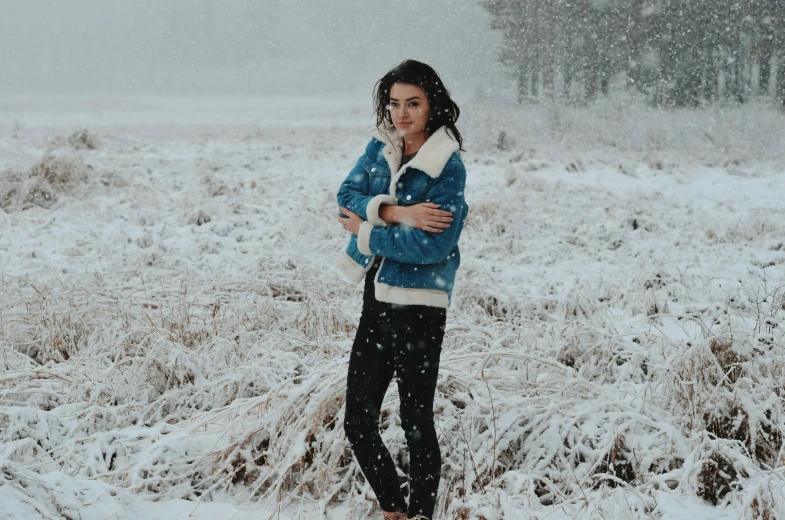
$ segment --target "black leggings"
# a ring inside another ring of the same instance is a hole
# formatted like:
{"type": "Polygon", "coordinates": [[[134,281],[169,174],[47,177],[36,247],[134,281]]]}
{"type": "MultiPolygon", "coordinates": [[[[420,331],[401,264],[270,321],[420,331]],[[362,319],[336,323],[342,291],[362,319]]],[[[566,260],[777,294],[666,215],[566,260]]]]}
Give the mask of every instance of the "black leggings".
{"type": "Polygon", "coordinates": [[[446,317],[446,309],[420,305],[397,305],[375,301],[373,281],[379,262],[366,275],[362,313],[350,356],[347,383],[346,408],[344,429],[360,468],[373,489],[383,510],[408,513],[409,518],[419,514],[432,519],[441,473],[441,456],[433,419],[433,405],[446,317]],[[410,487],[408,511],[393,460],[381,438],[378,425],[382,401],[395,371],[400,398],[401,423],[406,437],[410,462],[410,487]]]}

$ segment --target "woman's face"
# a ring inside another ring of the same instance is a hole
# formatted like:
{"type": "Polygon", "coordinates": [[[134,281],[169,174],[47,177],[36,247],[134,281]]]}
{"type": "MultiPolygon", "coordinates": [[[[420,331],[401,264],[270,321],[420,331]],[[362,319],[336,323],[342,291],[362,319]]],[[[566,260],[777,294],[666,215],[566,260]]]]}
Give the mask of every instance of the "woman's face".
{"type": "Polygon", "coordinates": [[[400,133],[407,136],[415,136],[424,131],[429,119],[430,107],[425,93],[422,88],[414,85],[399,83],[395,83],[391,88],[389,110],[394,127],[400,133]]]}

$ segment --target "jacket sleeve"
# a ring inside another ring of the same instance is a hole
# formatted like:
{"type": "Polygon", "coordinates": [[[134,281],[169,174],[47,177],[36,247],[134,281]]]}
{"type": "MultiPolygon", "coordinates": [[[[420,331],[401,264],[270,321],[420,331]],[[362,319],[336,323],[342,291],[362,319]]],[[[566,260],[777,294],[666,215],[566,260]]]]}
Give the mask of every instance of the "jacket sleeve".
{"type": "Polygon", "coordinates": [[[429,264],[439,262],[448,256],[457,243],[462,229],[465,216],[465,206],[464,194],[466,174],[464,165],[459,161],[452,161],[446,166],[444,171],[428,192],[428,200],[451,212],[455,215],[451,226],[440,233],[428,232],[402,225],[387,227],[378,227],[369,222],[362,223],[358,235],[358,250],[365,255],[377,255],[405,263],[420,264],[429,264]]]}
{"type": "Polygon", "coordinates": [[[356,164],[342,184],[337,193],[337,198],[339,206],[347,209],[358,215],[364,220],[374,225],[384,227],[390,225],[385,221],[379,217],[379,210],[382,204],[397,205],[397,200],[387,194],[382,194],[374,196],[370,196],[370,185],[368,173],[362,165],[378,147],[380,143],[373,138],[366,148],[365,152],[358,160],[356,164]]]}

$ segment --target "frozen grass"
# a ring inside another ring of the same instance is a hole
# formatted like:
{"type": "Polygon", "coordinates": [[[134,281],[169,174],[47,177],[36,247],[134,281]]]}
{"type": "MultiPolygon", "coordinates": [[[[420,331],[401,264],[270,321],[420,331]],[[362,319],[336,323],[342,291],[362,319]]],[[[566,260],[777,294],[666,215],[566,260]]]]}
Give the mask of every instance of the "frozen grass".
{"type": "MultiPolygon", "coordinates": [[[[466,107],[469,220],[462,239],[462,265],[448,318],[435,406],[444,467],[437,510],[447,519],[554,518],[673,518],[675,502],[721,517],[778,518],[785,515],[784,380],[785,271],[783,173],[773,168],[783,150],[765,144],[782,133],[782,118],[761,107],[689,114],[694,125],[712,136],[685,142],[687,113],[652,113],[635,105],[622,114],[610,109],[510,109],[466,107]]],[[[12,137],[0,139],[4,171],[39,172],[50,186],[58,185],[50,157],[66,157],[82,183],[49,205],[7,205],[0,218],[0,480],[27,509],[47,518],[78,518],[94,499],[85,489],[134,494],[154,500],[232,501],[238,504],[305,504],[320,516],[357,518],[381,516],[343,434],[343,403],[348,355],[360,311],[361,291],[339,279],[329,263],[347,239],[333,220],[335,190],[366,141],[361,126],[340,129],[325,122],[302,126],[237,126],[149,128],[112,124],[85,130],[81,116],[70,128],[26,127],[23,113],[12,137]]],[[[382,408],[381,433],[403,473],[409,468],[394,384],[382,408]]]]}

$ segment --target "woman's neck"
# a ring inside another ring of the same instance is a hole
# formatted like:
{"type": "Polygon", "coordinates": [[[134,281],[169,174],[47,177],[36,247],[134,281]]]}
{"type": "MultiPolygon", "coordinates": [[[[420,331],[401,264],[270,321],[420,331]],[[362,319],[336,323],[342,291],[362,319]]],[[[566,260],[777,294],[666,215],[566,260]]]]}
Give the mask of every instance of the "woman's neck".
{"type": "Polygon", "coordinates": [[[427,140],[427,136],[425,132],[418,133],[420,134],[410,136],[405,134],[403,138],[404,145],[403,154],[407,155],[411,155],[417,153],[422,146],[427,140]]]}

